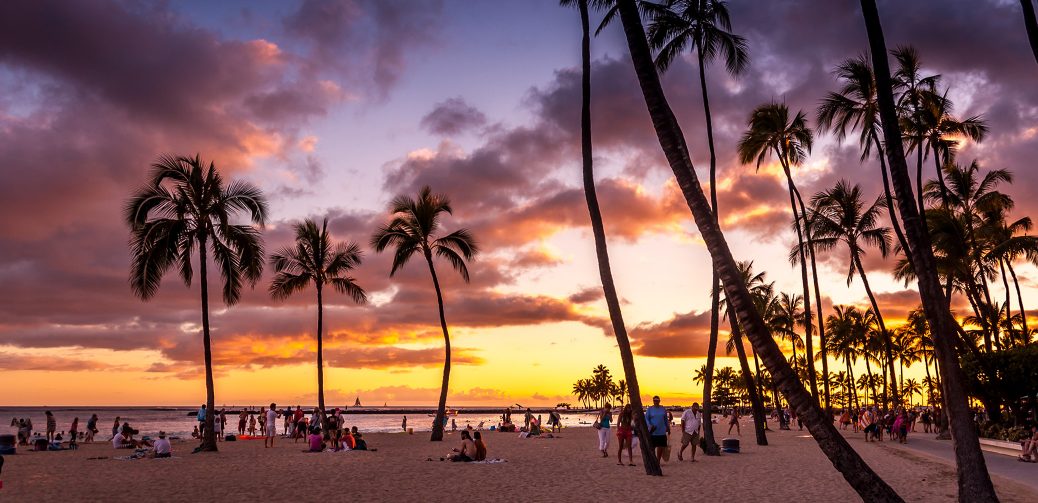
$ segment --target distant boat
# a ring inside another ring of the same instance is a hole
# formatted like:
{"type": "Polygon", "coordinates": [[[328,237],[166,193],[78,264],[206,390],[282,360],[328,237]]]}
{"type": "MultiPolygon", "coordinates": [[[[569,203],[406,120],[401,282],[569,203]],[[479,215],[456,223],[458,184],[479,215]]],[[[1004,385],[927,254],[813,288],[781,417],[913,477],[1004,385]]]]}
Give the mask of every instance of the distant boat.
{"type": "Polygon", "coordinates": [[[354,406],[356,407],[360,407],[362,406],[358,396],[355,400],[354,406]]]}

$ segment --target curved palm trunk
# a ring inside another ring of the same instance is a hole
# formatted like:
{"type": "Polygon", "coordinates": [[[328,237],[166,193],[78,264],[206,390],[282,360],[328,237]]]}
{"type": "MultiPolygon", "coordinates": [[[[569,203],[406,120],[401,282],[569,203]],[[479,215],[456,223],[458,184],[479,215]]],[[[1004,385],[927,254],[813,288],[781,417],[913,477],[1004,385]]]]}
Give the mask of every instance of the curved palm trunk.
{"type": "Polygon", "coordinates": [[[204,237],[199,240],[199,275],[201,291],[203,339],[206,391],[206,401],[205,430],[200,448],[203,451],[210,451],[214,452],[218,450],[215,433],[215,400],[214,381],[212,367],[212,356],[209,317],[209,303],[208,296],[206,239],[204,237]]]}
{"type": "Polygon", "coordinates": [[[797,191],[787,164],[780,154],[780,158],[787,180],[791,207],[794,219],[794,225],[798,240],[798,250],[801,273],[804,302],[805,350],[805,365],[812,396],[817,400],[818,394],[816,379],[813,362],[812,341],[812,311],[810,298],[811,294],[808,277],[804,237],[806,230],[806,213],[797,207],[797,191]],[[802,220],[805,224],[803,229],[801,225],[802,220]]]}
{"type": "Polygon", "coordinates": [[[959,500],[963,502],[998,502],[981,450],[968,405],[963,373],[959,365],[953,343],[956,323],[947,307],[937,273],[937,269],[926,226],[914,204],[910,204],[912,194],[902,150],[900,130],[895,109],[886,46],[875,0],[860,0],[875,71],[882,124],[894,189],[899,203],[898,207],[909,240],[921,298],[926,316],[932,332],[939,366],[942,374],[943,396],[949,418],[957,464],[959,500]]]}
{"type": "MultiPolygon", "coordinates": [[[[754,376],[756,377],[755,381],[756,381],[758,397],[761,399],[763,406],[763,399],[765,396],[763,386],[763,381],[761,377],[760,365],[759,360],[756,353],[751,345],[750,349],[753,355],[755,371],[754,376]]],[[[765,431],[768,429],[766,421],[764,424],[765,431]]]]}
{"type": "MultiPolygon", "coordinates": [[[[719,319],[720,281],[716,269],[712,274],[710,325],[710,338],[708,342],[707,369],[708,375],[704,382],[703,400],[704,399],[703,425],[705,444],[704,452],[708,455],[720,455],[720,449],[715,440],[711,421],[712,409],[712,375],[714,370],[719,333],[719,319]]],[[[716,160],[712,122],[705,73],[705,63],[701,43],[696,41],[699,69],[699,73],[707,132],[708,146],[710,157],[710,198],[715,220],[719,227],[718,206],[716,191],[716,160]]]]}
{"type": "Polygon", "coordinates": [[[1036,61],[1038,63],[1038,20],[1036,16],[1033,0],[1020,0],[1023,12],[1025,27],[1029,42],[1036,61]]]}
{"type": "Polygon", "coordinates": [[[931,376],[929,366],[930,366],[927,353],[924,347],[924,351],[922,352],[924,367],[927,379],[928,397],[927,395],[926,405],[933,405],[934,400],[933,385],[933,380],[931,376]]]}
{"type": "Polygon", "coordinates": [[[1001,274],[1000,274],[1005,291],[1006,318],[1007,324],[1008,336],[1012,337],[1015,330],[1012,319],[1011,292],[1009,285],[1007,273],[1005,267],[1005,260],[999,257],[998,261],[1001,274]]]}
{"type": "MultiPolygon", "coordinates": [[[[889,368],[889,374],[890,378],[889,385],[890,392],[889,399],[896,403],[900,403],[898,388],[894,368],[894,361],[893,357],[891,336],[885,327],[885,323],[861,263],[860,257],[855,248],[852,252],[852,259],[865,288],[876,317],[884,344],[885,357],[886,361],[884,368],[889,368]]],[[[888,405],[884,403],[884,409],[888,405]]]]}
{"type": "Polygon", "coordinates": [[[751,407],[754,424],[757,445],[764,446],[768,445],[766,434],[766,416],[760,396],[757,391],[755,380],[749,369],[748,359],[742,341],[741,329],[735,316],[733,309],[729,306],[728,315],[733,337],[735,338],[735,345],[739,361],[751,407]]]}
{"type": "Polygon", "coordinates": [[[446,401],[449,384],[449,380],[451,364],[451,356],[450,339],[444,312],[444,307],[441,290],[433,263],[431,253],[427,248],[425,254],[429,268],[437,298],[440,322],[445,344],[445,356],[441,386],[441,390],[438,401],[437,410],[435,417],[430,440],[433,441],[443,441],[446,401]]]}
{"type": "MultiPolygon", "coordinates": [[[[828,415],[832,415],[830,396],[828,364],[826,352],[826,338],[824,326],[824,316],[821,299],[815,253],[813,245],[813,235],[809,225],[805,225],[805,230],[807,234],[808,254],[810,260],[814,292],[817,312],[819,339],[819,351],[822,363],[823,387],[823,394],[825,402],[825,409],[828,415]]],[[[806,216],[806,209],[798,190],[797,197],[802,213],[806,216]]],[[[814,374],[813,358],[810,368],[814,374]]]]}
{"type": "Polygon", "coordinates": [[[590,76],[590,39],[587,0],[580,0],[578,4],[581,18],[583,34],[582,41],[582,103],[581,114],[583,177],[583,184],[594,236],[598,265],[604,293],[614,333],[620,351],[634,417],[633,426],[642,440],[639,444],[642,455],[643,464],[647,475],[662,476],[662,470],[649,442],[650,437],[644,414],[633,355],[612,276],[603,221],[597,197],[594,181],[592,146],[590,100],[591,95],[590,76]]]}
{"type": "Polygon", "coordinates": [[[871,469],[851,447],[795,376],[756,308],[723,235],[718,228],[716,219],[696,177],[683,136],[659,82],[635,0],[618,0],[617,4],[632,60],[653,125],[663,151],[710,253],[713,265],[722,281],[726,297],[730,301],[747,336],[773,377],[775,383],[798,413],[821,448],[853,488],[867,501],[902,501],[900,497],[871,469]]]}
{"type": "Polygon", "coordinates": [[[330,425],[326,413],[324,389],[323,362],[323,297],[322,286],[319,282],[316,286],[318,307],[317,332],[317,360],[318,394],[318,405],[323,433],[326,440],[330,438],[330,425]]]}
{"type": "Polygon", "coordinates": [[[1025,336],[1025,341],[1029,342],[1031,335],[1028,328],[1027,321],[1027,316],[1023,301],[1019,283],[1011,262],[1007,260],[1006,262],[1007,268],[1013,280],[1016,292],[1022,320],[1022,326],[1025,336]]]}
{"type": "Polygon", "coordinates": [[[867,383],[872,393],[873,404],[874,406],[878,405],[878,401],[877,392],[875,385],[874,375],[871,370],[871,366],[869,361],[869,357],[867,354],[864,358],[867,372],[867,383]]]}

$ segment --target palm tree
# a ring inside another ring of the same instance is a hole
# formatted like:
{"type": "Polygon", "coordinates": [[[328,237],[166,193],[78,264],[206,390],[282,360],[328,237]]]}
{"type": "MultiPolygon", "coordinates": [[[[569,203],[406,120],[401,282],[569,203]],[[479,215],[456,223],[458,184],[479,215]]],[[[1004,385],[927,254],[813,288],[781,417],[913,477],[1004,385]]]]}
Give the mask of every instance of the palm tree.
{"type": "Polygon", "coordinates": [[[660,83],[635,0],[616,0],[631,58],[658,140],[711,256],[713,267],[718,271],[725,293],[737,315],[747,337],[766,366],[774,382],[804,422],[820,447],[853,488],[867,501],[900,501],[899,496],[863,461],[832,424],[832,420],[797,379],[756,308],[752,298],[739,276],[736,263],[696,175],[688,147],[660,83]]]}
{"type": "Polygon", "coordinates": [[[791,175],[791,166],[800,166],[810,152],[813,142],[813,136],[803,112],[798,112],[791,120],[785,104],[772,103],[759,106],[753,111],[748,122],[748,128],[738,144],[739,161],[745,165],[756,160],[757,169],[773,152],[778,159],[787,182],[794,227],[797,234],[804,303],[804,323],[809,382],[812,395],[817,399],[818,393],[813,360],[811,294],[809,289],[807,253],[809,248],[813,249],[810,229],[802,228],[801,222],[806,221],[807,212],[791,175]]]}
{"type": "MultiPolygon", "coordinates": [[[[697,57],[710,160],[710,201],[717,226],[719,210],[716,192],[716,158],[713,129],[705,71],[706,65],[723,55],[728,73],[737,77],[747,66],[749,61],[745,39],[738,35],[733,34],[726,2],[718,0],[668,0],[665,5],[646,1],[639,3],[651,20],[648,30],[649,42],[657,52],[655,63],[661,73],[665,72],[679,55],[687,50],[694,50],[697,57]]],[[[705,452],[709,455],[718,455],[720,451],[714,439],[711,418],[711,377],[715,362],[719,324],[719,304],[720,286],[717,272],[713,270],[711,286],[710,336],[707,357],[708,377],[703,391],[704,407],[704,436],[706,440],[705,452]]]]}
{"type": "Polygon", "coordinates": [[[918,381],[913,378],[909,378],[904,384],[902,388],[903,393],[908,397],[909,401],[909,406],[912,406],[912,401],[911,397],[914,395],[920,395],[922,398],[922,389],[918,381]]]}
{"type": "Polygon", "coordinates": [[[434,255],[447,261],[461,276],[465,282],[469,282],[469,273],[465,262],[473,260],[479,251],[476,241],[467,229],[459,229],[451,233],[440,236],[441,219],[444,213],[453,214],[449,198],[442,194],[433,194],[429,186],[420,189],[417,199],[403,195],[396,196],[390,204],[391,221],[377,230],[370,240],[372,246],[378,254],[390,247],[394,247],[394,256],[390,276],[392,276],[414,256],[420,254],[424,257],[427,263],[437,298],[440,322],[445,344],[445,356],[441,388],[431,441],[441,441],[443,437],[443,426],[451,363],[450,339],[445,314],[442,294],[433,260],[434,255]]]}
{"type": "Polygon", "coordinates": [[[1022,8],[1025,27],[1029,42],[1036,61],[1038,63],[1038,18],[1036,18],[1035,8],[1032,0],[1020,0],[1022,8]]]}
{"type": "MultiPolygon", "coordinates": [[[[1012,264],[1022,255],[1026,257],[1033,262],[1038,262],[1038,237],[1027,235],[1033,225],[1030,217],[1024,217],[1008,224],[1003,211],[988,215],[986,224],[992,243],[987,259],[998,261],[1003,268],[1002,275],[1005,279],[1007,269],[1013,281],[1017,298],[1019,309],[1020,320],[1024,334],[1030,334],[1027,322],[1027,318],[1018,279],[1012,264]]],[[[1008,296],[1008,286],[1006,286],[1008,296]]]]}
{"type": "MultiPolygon", "coordinates": [[[[921,60],[917,50],[911,46],[899,46],[890,52],[898,62],[898,68],[893,77],[893,92],[897,94],[896,106],[898,119],[902,125],[903,139],[908,145],[922,145],[925,140],[923,133],[913,125],[919,121],[915,118],[920,116],[925,103],[930,103],[940,99],[936,89],[942,77],[938,74],[923,76],[921,72],[921,60]]],[[[917,212],[924,212],[922,165],[924,148],[917,148],[916,171],[916,194],[917,212]]]]}
{"type": "Polygon", "coordinates": [[[936,264],[925,225],[920,218],[920,209],[913,204],[911,185],[901,143],[902,135],[897,119],[889,67],[886,57],[887,51],[877,6],[875,0],[860,0],[875,72],[882,125],[894,191],[897,197],[898,207],[909,243],[913,266],[916,270],[920,295],[932,334],[943,378],[943,397],[955,444],[960,501],[991,502],[998,501],[980,447],[978,436],[971,418],[963,374],[953,344],[956,332],[956,323],[945,300],[938,277],[936,264]]]}
{"type": "Polygon", "coordinates": [[[860,313],[853,307],[848,308],[844,306],[834,306],[834,314],[827,317],[826,322],[829,333],[828,341],[830,345],[829,352],[844,361],[846,371],[844,375],[846,379],[844,386],[853,393],[854,404],[855,408],[860,408],[858,401],[858,395],[854,386],[854,375],[853,366],[861,353],[859,348],[863,340],[863,333],[859,328],[860,313]]]}
{"type": "Polygon", "coordinates": [[[182,281],[190,287],[193,277],[192,255],[197,249],[201,299],[203,345],[206,382],[206,406],[205,429],[201,446],[203,451],[217,451],[214,423],[215,395],[213,377],[209,314],[208,281],[209,252],[214,259],[223,279],[223,300],[228,307],[239,302],[243,280],[254,286],[263,270],[263,245],[257,225],[262,227],[266,221],[267,203],[260,190],[247,182],[239,181],[226,184],[213,163],[204,163],[197,154],[194,158],[161,156],[154,165],[149,182],[135,191],[125,208],[125,220],[131,228],[130,250],[132,259],[129,283],[135,295],[145,301],[150,300],[157,292],[162,278],[172,267],[177,267],[182,281]],[[239,213],[247,213],[252,225],[229,223],[239,213]]]}
{"type": "MultiPolygon", "coordinates": [[[[649,438],[642,405],[633,354],[612,275],[603,220],[595,188],[591,128],[590,35],[587,0],[562,0],[562,5],[570,5],[576,1],[580,14],[582,26],[582,76],[581,145],[583,169],[583,185],[594,237],[600,276],[613,330],[621,356],[625,378],[629,389],[630,403],[634,412],[635,425],[641,438],[649,438]]],[[[641,443],[641,451],[646,474],[654,476],[663,476],[657,459],[648,443],[641,443]]]]}
{"type": "Polygon", "coordinates": [[[875,246],[885,258],[888,253],[889,246],[889,228],[878,226],[885,203],[879,198],[866,209],[861,189],[857,184],[851,186],[846,180],[839,180],[835,186],[814,196],[811,201],[816,236],[815,245],[821,250],[831,250],[841,243],[848,247],[850,267],[847,278],[849,286],[856,271],[861,279],[876,318],[881,336],[884,340],[886,356],[886,368],[889,368],[892,392],[891,397],[896,403],[898,395],[894,373],[891,340],[875,297],[860,259],[865,253],[863,246],[875,246]]]}
{"type": "MultiPolygon", "coordinates": [[[[804,320],[804,312],[801,308],[803,301],[802,296],[795,294],[789,294],[784,292],[779,295],[777,309],[771,320],[772,329],[780,339],[790,343],[792,350],[792,361],[796,363],[797,348],[804,348],[804,340],[796,331],[796,326],[803,326],[804,320]]],[[[794,371],[799,375],[800,371],[794,364],[794,371]]]]}
{"type": "Polygon", "coordinates": [[[286,246],[271,257],[271,264],[276,273],[268,290],[273,299],[282,301],[313,284],[317,295],[317,346],[318,406],[324,431],[329,431],[327,420],[324,395],[323,355],[323,294],[325,286],[329,286],[337,292],[349,296],[355,303],[362,304],[367,302],[367,294],[348,274],[361,263],[361,251],[358,244],[347,242],[334,243],[327,229],[327,219],[323,219],[320,229],[312,219],[307,219],[302,223],[294,225],[295,235],[295,246],[286,246]]]}
{"type": "MultiPolygon", "coordinates": [[[[742,332],[734,311],[726,301],[726,313],[730,326],[730,337],[726,344],[726,353],[730,354],[733,350],[737,353],[744,381],[744,385],[753,414],[757,445],[768,445],[766,434],[766,420],[765,413],[758,390],[748,364],[748,360],[742,340],[742,332]]],[[[766,272],[754,273],[752,267],[752,262],[740,262],[738,266],[748,289],[755,299],[763,295],[770,286],[764,283],[766,272]]]]}

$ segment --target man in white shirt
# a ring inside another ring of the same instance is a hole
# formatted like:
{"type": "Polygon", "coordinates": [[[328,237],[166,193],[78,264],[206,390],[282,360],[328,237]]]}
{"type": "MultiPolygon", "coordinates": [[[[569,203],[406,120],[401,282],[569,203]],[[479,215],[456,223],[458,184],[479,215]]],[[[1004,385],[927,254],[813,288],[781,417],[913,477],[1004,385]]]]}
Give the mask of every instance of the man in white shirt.
{"type": "Polygon", "coordinates": [[[264,444],[265,448],[268,447],[267,443],[269,442],[269,447],[274,447],[274,442],[276,430],[276,419],[280,414],[276,409],[276,403],[271,403],[268,410],[265,413],[266,424],[264,444]]]}
{"type": "Polygon", "coordinates": [[[695,456],[697,447],[699,443],[700,433],[702,422],[698,403],[694,403],[691,407],[685,410],[681,416],[682,436],[681,446],[677,457],[679,461],[683,460],[683,452],[686,447],[691,445],[691,450],[690,461],[695,463],[695,456]]]}
{"type": "Polygon", "coordinates": [[[164,431],[160,431],[158,435],[159,439],[155,441],[154,446],[155,458],[170,458],[172,452],[171,445],[164,431]]]}

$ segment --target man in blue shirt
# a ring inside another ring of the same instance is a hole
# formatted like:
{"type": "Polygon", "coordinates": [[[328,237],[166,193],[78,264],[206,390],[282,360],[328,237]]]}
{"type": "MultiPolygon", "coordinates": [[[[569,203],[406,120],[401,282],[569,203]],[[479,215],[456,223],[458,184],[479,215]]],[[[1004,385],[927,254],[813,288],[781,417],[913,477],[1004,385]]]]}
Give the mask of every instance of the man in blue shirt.
{"type": "Polygon", "coordinates": [[[204,438],[205,423],[207,410],[206,404],[202,404],[197,414],[197,419],[199,423],[199,437],[204,438]]]}
{"type": "Polygon", "coordinates": [[[650,436],[650,445],[655,448],[658,462],[662,462],[665,449],[668,444],[669,423],[666,409],[660,405],[660,396],[653,396],[653,405],[647,408],[645,415],[646,424],[648,428],[650,436]]]}

